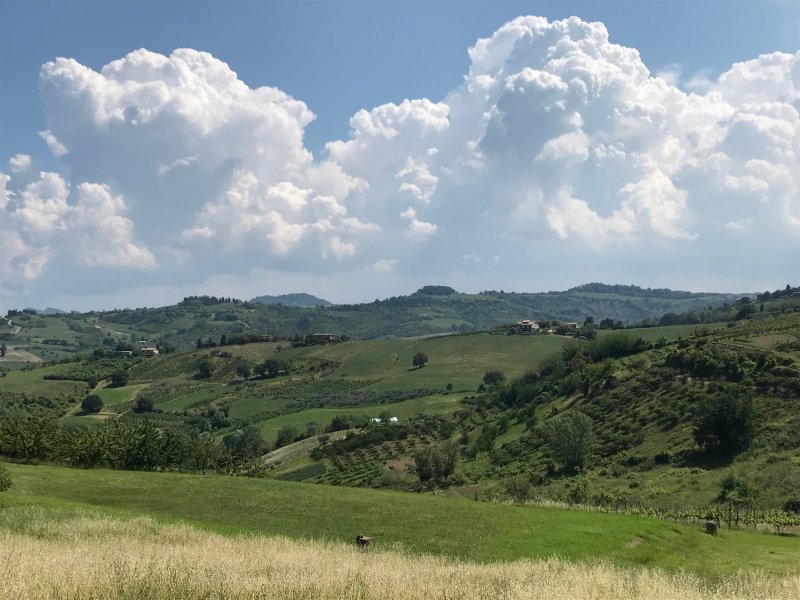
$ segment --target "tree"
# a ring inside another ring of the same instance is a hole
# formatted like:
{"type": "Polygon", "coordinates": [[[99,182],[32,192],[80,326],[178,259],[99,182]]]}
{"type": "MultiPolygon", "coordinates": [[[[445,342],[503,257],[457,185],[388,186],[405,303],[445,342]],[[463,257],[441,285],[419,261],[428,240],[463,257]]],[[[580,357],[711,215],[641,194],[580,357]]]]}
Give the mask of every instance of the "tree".
{"type": "Polygon", "coordinates": [[[223,443],[235,460],[248,460],[258,457],[266,451],[267,446],[259,430],[253,426],[248,426],[223,437],[223,443]]]}
{"type": "Polygon", "coordinates": [[[82,402],[81,405],[82,410],[87,413],[96,413],[100,411],[103,407],[102,399],[98,395],[94,394],[90,394],[85,397],[82,402]]]}
{"type": "Polygon", "coordinates": [[[294,427],[288,426],[283,426],[278,429],[275,445],[277,449],[287,445],[293,443],[298,436],[298,431],[294,427]]]}
{"type": "Polygon", "coordinates": [[[121,369],[119,369],[112,374],[111,379],[112,387],[123,387],[127,385],[129,380],[127,372],[121,369]]]}
{"type": "Polygon", "coordinates": [[[425,353],[421,352],[417,352],[412,359],[412,366],[415,368],[421,368],[425,366],[429,362],[429,358],[425,353]]]}
{"type": "Polygon", "coordinates": [[[212,362],[208,358],[204,358],[199,361],[197,368],[198,368],[198,377],[204,379],[208,379],[213,375],[214,369],[212,362]]]}
{"type": "Polygon", "coordinates": [[[488,386],[501,383],[506,379],[505,375],[502,371],[496,370],[491,370],[486,372],[483,377],[483,383],[488,386]]]}
{"type": "Polygon", "coordinates": [[[563,470],[567,472],[574,472],[584,467],[593,445],[593,424],[591,418],[578,411],[570,411],[550,421],[547,428],[547,435],[553,459],[560,464],[563,470]]]}
{"type": "Polygon", "coordinates": [[[219,346],[225,346],[229,343],[228,342],[226,334],[223,333],[220,339],[219,346]]]}
{"type": "Polygon", "coordinates": [[[8,470],[2,465],[0,465],[0,492],[6,491],[11,487],[12,483],[8,470]]]}
{"type": "Polygon", "coordinates": [[[418,477],[420,482],[424,483],[433,478],[435,474],[435,470],[433,458],[433,451],[431,447],[425,447],[416,451],[414,458],[415,472],[418,477]]]}
{"type": "Polygon", "coordinates": [[[288,373],[290,368],[288,362],[286,361],[273,358],[270,358],[255,366],[254,370],[259,376],[264,377],[273,378],[282,373],[288,373]]]}
{"type": "Polygon", "coordinates": [[[7,352],[7,347],[5,343],[3,342],[4,343],[0,344],[0,357],[5,357],[5,356],[7,352]]]}
{"type": "Polygon", "coordinates": [[[155,407],[154,402],[152,398],[148,396],[141,396],[141,395],[137,397],[135,404],[133,408],[133,412],[140,413],[153,412],[155,407]]]}
{"type": "Polygon", "coordinates": [[[249,363],[242,363],[237,366],[235,371],[237,375],[243,379],[248,379],[251,375],[252,371],[249,363]]]}
{"type": "Polygon", "coordinates": [[[759,425],[759,419],[751,398],[747,396],[737,396],[729,394],[723,394],[707,397],[695,416],[693,433],[695,441],[708,452],[729,456],[736,454],[748,448],[753,440],[759,425]]]}
{"type": "Polygon", "coordinates": [[[322,431],[322,426],[318,421],[314,420],[309,420],[306,425],[306,430],[305,437],[313,437],[319,435],[322,431]]]}

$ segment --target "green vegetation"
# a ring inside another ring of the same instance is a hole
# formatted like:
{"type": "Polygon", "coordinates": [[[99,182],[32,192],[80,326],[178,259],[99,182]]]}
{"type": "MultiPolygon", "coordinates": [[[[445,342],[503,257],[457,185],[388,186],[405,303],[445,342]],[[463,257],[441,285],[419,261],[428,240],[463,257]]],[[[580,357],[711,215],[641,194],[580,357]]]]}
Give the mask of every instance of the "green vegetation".
{"type": "Polygon", "coordinates": [[[645,565],[673,570],[684,569],[712,578],[732,574],[744,567],[779,574],[797,572],[798,539],[724,530],[717,538],[704,534],[701,528],[641,517],[530,507],[517,507],[424,495],[214,476],[159,474],[8,465],[15,484],[0,500],[4,506],[35,505],[53,507],[93,506],[107,514],[131,516],[144,513],[167,521],[183,520],[224,534],[247,532],[303,538],[350,541],[355,532],[367,531],[385,546],[397,544],[409,551],[438,554],[480,561],[494,561],[559,556],[572,561],[602,557],[621,565],[645,565]]]}
{"type": "Polygon", "coordinates": [[[526,294],[485,291],[478,294],[464,294],[443,286],[426,286],[413,294],[360,305],[330,305],[306,295],[278,298],[274,304],[268,296],[249,302],[228,298],[194,295],[173,306],[86,313],[33,314],[29,311],[9,311],[10,322],[0,327],[0,341],[50,361],[74,357],[82,352],[100,349],[137,351],[144,346],[158,346],[163,354],[175,348],[198,349],[263,341],[279,341],[291,344],[316,343],[306,337],[323,331],[354,338],[404,337],[485,330],[525,318],[582,322],[589,316],[615,324],[630,324],[649,319],[648,325],[695,324],[728,316],[728,312],[712,315],[713,309],[734,301],[734,296],[723,294],[697,294],[667,290],[649,290],[631,286],[611,286],[592,284],[561,292],[526,294]],[[657,321],[665,312],[676,316],[662,322],[657,321]]]}
{"type": "MultiPolygon", "coordinates": [[[[514,327],[498,327],[489,332],[373,340],[331,339],[329,335],[298,335],[288,339],[226,330],[240,310],[263,310],[229,299],[189,298],[164,326],[164,332],[186,318],[185,311],[212,311],[207,324],[217,329],[213,337],[197,337],[188,350],[165,349],[159,356],[138,355],[135,345],[116,338],[77,360],[5,372],[0,393],[0,454],[16,459],[85,467],[223,474],[351,487],[428,491],[476,500],[576,504],[597,514],[624,512],[695,524],[709,518],[720,520],[725,530],[748,528],[795,534],[800,528],[800,517],[794,509],[800,479],[800,314],[783,293],[778,299],[764,299],[755,311],[749,298],[695,313],[677,312],[646,327],[620,329],[617,318],[584,318],[582,326],[542,322],[541,331],[523,335],[514,327]]],[[[574,293],[584,300],[602,294],[647,300],[696,301],[693,295],[589,287],[574,293]]],[[[413,296],[415,302],[463,302],[463,295],[442,286],[427,286],[413,296]]],[[[477,295],[483,301],[512,295],[491,292],[477,295]]],[[[12,317],[36,323],[45,318],[27,314],[12,317]]]]}

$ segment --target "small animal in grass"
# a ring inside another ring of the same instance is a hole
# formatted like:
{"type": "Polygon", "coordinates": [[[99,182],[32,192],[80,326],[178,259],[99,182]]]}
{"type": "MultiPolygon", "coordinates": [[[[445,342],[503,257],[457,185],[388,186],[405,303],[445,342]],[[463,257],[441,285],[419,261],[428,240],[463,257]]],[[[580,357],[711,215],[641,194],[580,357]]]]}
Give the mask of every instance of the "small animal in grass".
{"type": "Polygon", "coordinates": [[[356,546],[360,549],[367,549],[371,547],[373,540],[371,537],[364,536],[363,534],[358,534],[355,538],[355,542],[356,546]]]}

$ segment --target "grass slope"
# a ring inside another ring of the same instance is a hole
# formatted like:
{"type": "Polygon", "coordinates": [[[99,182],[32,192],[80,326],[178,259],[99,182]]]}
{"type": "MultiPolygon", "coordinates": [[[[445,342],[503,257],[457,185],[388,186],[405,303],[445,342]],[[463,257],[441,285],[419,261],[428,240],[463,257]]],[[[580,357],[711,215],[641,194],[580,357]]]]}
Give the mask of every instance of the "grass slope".
{"type": "Polygon", "coordinates": [[[429,556],[418,556],[378,547],[369,552],[358,551],[353,544],[306,542],[279,537],[251,536],[221,536],[183,525],[165,525],[148,518],[112,518],[87,510],[22,507],[0,512],[0,562],[3,566],[2,600],[39,600],[88,597],[97,600],[163,600],[209,598],[220,600],[318,599],[407,600],[423,598],[533,600],[613,599],[620,600],[757,600],[794,600],[800,591],[800,576],[780,577],[749,573],[727,578],[718,584],[680,573],[668,573],[646,568],[621,568],[601,562],[576,564],[554,558],[544,561],[523,560],[501,564],[479,564],[429,556]]]}
{"type": "Polygon", "coordinates": [[[559,556],[570,561],[603,558],[624,566],[644,565],[672,570],[682,569],[715,579],[745,569],[757,569],[776,574],[797,574],[800,569],[800,539],[725,530],[716,538],[702,533],[699,528],[639,517],[492,504],[434,496],[216,476],[180,475],[8,465],[15,486],[0,498],[5,507],[25,505],[65,506],[90,505],[118,515],[145,515],[168,521],[181,520],[222,533],[252,533],[349,542],[357,532],[365,532],[385,546],[398,546],[415,553],[430,553],[480,561],[495,561],[559,556]]]}

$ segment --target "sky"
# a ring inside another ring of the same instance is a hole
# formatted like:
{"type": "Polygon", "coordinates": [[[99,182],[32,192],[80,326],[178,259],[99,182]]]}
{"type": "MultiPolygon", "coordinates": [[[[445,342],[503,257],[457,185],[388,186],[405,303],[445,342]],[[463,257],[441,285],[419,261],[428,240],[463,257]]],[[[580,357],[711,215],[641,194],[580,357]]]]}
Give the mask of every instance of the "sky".
{"type": "Polygon", "coordinates": [[[81,310],[163,305],[201,293],[239,297],[306,291],[336,302],[361,302],[411,292],[424,284],[447,284],[464,291],[502,289],[522,292],[563,289],[591,281],[702,291],[757,291],[795,285],[800,257],[800,1],[575,2],[379,1],[0,0],[0,310],[28,306],[81,310]]]}

